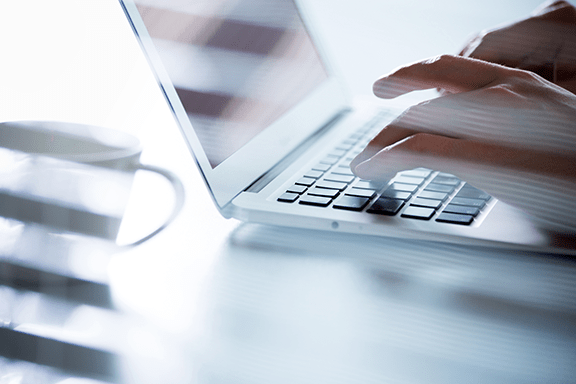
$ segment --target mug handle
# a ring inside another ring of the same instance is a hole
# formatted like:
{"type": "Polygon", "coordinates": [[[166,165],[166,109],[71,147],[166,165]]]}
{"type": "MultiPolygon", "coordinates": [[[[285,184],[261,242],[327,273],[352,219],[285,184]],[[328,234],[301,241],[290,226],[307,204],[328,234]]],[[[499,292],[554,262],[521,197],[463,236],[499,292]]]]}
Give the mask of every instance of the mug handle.
{"type": "Polygon", "coordinates": [[[168,218],[157,228],[150,233],[135,241],[127,244],[122,244],[123,247],[133,247],[141,244],[149,240],[158,234],[171,224],[181,211],[185,201],[185,192],[183,184],[178,176],[174,173],[164,168],[146,164],[136,163],[132,170],[135,171],[145,171],[155,173],[160,175],[169,181],[175,193],[175,201],[171,212],[168,218]]]}

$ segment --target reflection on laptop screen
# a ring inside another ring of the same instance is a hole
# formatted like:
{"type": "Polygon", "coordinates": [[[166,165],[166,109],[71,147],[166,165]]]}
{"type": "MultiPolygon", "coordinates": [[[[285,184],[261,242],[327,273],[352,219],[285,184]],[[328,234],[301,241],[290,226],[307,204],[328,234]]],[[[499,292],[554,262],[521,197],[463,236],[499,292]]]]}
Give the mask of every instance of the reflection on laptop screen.
{"type": "Polygon", "coordinates": [[[292,0],[135,0],[138,9],[195,130],[210,163],[213,168],[230,156],[301,100],[327,78],[327,73],[292,0]]]}

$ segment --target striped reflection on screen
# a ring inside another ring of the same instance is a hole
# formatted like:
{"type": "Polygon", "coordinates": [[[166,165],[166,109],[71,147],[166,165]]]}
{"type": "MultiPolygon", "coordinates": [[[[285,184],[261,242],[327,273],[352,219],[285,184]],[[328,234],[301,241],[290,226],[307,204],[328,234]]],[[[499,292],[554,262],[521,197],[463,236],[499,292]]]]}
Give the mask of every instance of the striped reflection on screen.
{"type": "Polygon", "coordinates": [[[165,67],[196,132],[211,165],[215,167],[239,149],[295,105],[326,79],[327,75],[319,56],[303,25],[297,10],[291,0],[229,0],[186,2],[179,1],[139,0],[137,4],[139,11],[159,53],[165,67]]]}

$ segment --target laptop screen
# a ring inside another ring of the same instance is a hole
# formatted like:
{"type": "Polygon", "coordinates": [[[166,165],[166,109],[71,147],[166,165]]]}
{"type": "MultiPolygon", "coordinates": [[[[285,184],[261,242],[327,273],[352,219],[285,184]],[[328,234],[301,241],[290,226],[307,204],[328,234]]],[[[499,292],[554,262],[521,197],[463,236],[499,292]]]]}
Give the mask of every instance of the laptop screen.
{"type": "Polygon", "coordinates": [[[306,30],[293,0],[136,0],[135,3],[161,60],[191,123],[211,167],[215,168],[241,148],[303,99],[328,78],[327,71],[306,30]]]}

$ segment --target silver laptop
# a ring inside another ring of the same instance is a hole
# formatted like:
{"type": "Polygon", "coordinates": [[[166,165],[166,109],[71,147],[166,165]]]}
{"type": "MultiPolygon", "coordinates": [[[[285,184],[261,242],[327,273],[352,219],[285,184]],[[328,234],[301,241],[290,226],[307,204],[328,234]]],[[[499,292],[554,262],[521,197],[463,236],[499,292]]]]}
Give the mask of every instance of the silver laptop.
{"type": "Polygon", "coordinates": [[[223,215],[246,221],[340,232],[356,233],[567,253],[576,253],[573,237],[553,232],[524,214],[451,175],[424,168],[402,171],[387,183],[376,183],[356,178],[349,169],[349,162],[383,126],[394,118],[398,111],[353,107],[320,44],[302,4],[288,0],[120,0],[218,208],[223,215]]]}

